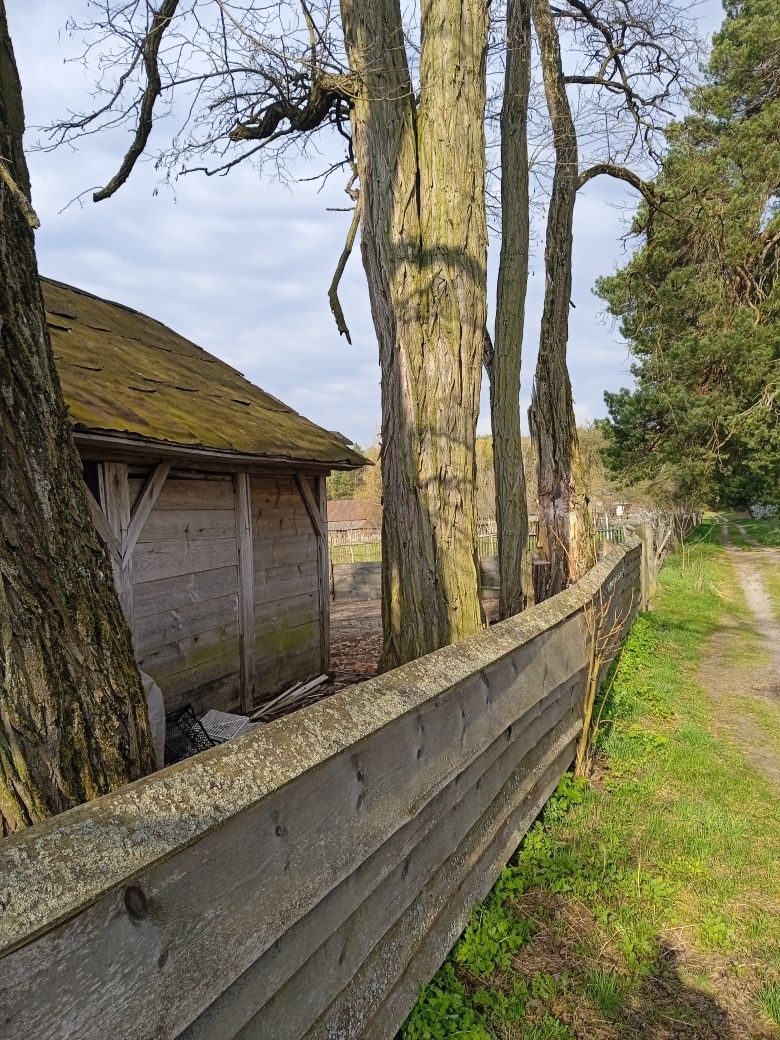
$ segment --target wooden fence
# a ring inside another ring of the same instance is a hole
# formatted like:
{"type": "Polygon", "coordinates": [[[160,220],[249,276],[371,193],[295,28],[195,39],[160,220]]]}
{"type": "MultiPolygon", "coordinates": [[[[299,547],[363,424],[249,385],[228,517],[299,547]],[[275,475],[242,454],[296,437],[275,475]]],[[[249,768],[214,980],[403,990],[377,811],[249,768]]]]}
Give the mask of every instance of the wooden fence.
{"type": "MultiPolygon", "coordinates": [[[[381,598],[381,546],[379,542],[357,542],[350,545],[342,545],[330,548],[330,588],[331,598],[336,601],[367,600],[381,598]]],[[[500,580],[496,536],[479,536],[478,543],[481,572],[481,587],[485,598],[497,596],[500,580]]],[[[626,537],[626,529],[618,526],[598,531],[597,551],[603,552],[609,543],[624,544],[626,537]]],[[[538,533],[531,533],[528,539],[529,550],[533,553],[538,543],[538,533]]]]}
{"type": "Polygon", "coordinates": [[[594,611],[605,608],[626,632],[639,601],[640,545],[635,539],[613,549],[582,581],[557,597],[483,632],[0,842],[0,1037],[10,1040],[389,1040],[464,926],[470,906],[486,893],[569,764],[579,735],[594,611]]]}
{"type": "MultiPolygon", "coordinates": [[[[337,539],[331,536],[329,543],[329,556],[331,563],[337,565],[381,562],[381,532],[365,531],[352,531],[349,539],[337,539]]],[[[615,543],[622,544],[625,539],[625,528],[621,525],[613,525],[609,527],[597,527],[595,531],[596,547],[599,551],[603,549],[605,543],[615,543]]],[[[496,557],[498,552],[497,533],[479,533],[477,540],[478,551],[481,558],[496,557]]],[[[538,523],[528,533],[527,550],[533,554],[538,548],[538,523]]]]}

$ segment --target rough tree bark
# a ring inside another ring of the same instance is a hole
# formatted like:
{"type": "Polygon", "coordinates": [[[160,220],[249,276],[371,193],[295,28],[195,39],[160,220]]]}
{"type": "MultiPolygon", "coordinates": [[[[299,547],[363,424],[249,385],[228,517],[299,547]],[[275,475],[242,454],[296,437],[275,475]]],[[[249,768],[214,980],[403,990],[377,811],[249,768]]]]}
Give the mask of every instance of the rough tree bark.
{"type": "Polygon", "coordinates": [[[576,131],[567,96],[558,37],[548,0],[531,0],[532,18],[539,45],[545,93],[554,136],[555,167],[547,223],[545,255],[545,296],[529,421],[538,461],[539,547],[549,566],[537,569],[535,594],[537,601],[550,597],[581,577],[595,560],[595,543],[582,472],[567,359],[567,350],[572,279],[573,219],[578,183],[578,151],[576,131]]]}
{"type": "Polygon", "coordinates": [[[487,5],[481,0],[424,0],[421,7],[420,101],[415,100],[405,50],[399,0],[341,0],[343,26],[351,70],[360,80],[350,115],[361,188],[361,248],[379,346],[382,383],[383,571],[384,668],[396,666],[478,630],[484,623],[479,596],[475,495],[475,439],[485,332],[487,231],[484,201],[487,5]]]}
{"type": "Polygon", "coordinates": [[[489,377],[500,582],[499,608],[502,619],[524,610],[527,598],[523,580],[523,568],[528,532],[525,476],[522,455],[519,394],[529,250],[529,182],[527,133],[529,96],[531,76],[531,32],[529,0],[509,0],[507,7],[507,42],[505,76],[500,125],[501,133],[501,182],[502,232],[497,290],[497,306],[493,349],[487,353],[486,362],[489,377]]]}
{"type": "Polygon", "coordinates": [[[113,585],[109,560],[97,540],[87,507],[83,478],[53,360],[38,277],[29,194],[29,178],[22,147],[23,117],[21,90],[9,34],[4,3],[0,0],[0,203],[0,835],[14,831],[133,780],[154,768],[144,693],[133,656],[130,637],[113,585]]]}

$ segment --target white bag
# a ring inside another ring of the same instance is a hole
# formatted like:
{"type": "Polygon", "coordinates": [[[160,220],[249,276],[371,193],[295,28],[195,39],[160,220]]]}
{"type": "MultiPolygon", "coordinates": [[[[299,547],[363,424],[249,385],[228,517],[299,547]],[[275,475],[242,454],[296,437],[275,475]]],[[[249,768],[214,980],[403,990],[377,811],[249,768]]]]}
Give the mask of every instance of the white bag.
{"type": "Polygon", "coordinates": [[[146,695],[149,720],[158,769],[162,768],[164,764],[165,726],[165,710],[162,692],[152,677],[142,671],[140,672],[146,695]]]}

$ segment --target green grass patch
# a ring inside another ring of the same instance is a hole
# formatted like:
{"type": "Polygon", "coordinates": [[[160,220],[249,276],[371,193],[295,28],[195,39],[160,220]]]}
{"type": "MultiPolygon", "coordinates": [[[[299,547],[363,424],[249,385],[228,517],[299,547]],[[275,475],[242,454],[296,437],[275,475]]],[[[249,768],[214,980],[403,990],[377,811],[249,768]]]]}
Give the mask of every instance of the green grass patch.
{"type": "Polygon", "coordinates": [[[780,515],[767,520],[755,520],[746,514],[732,513],[723,514],[722,519],[727,527],[729,537],[735,546],[748,548],[758,546],[775,547],[780,546],[780,515]]]}
{"type": "Polygon", "coordinates": [[[381,562],[381,543],[376,541],[333,544],[329,546],[329,558],[331,563],[336,564],[352,563],[381,562]]]}
{"type": "Polygon", "coordinates": [[[602,1013],[607,1018],[614,1018],[623,1008],[625,1004],[627,986],[624,978],[613,971],[600,969],[588,972],[586,979],[585,994],[588,998],[602,1013]]]}
{"type": "Polygon", "coordinates": [[[780,983],[774,982],[766,985],[761,988],[758,993],[757,998],[759,1006],[772,1023],[780,1027],[780,983]]]}
{"type": "Polygon", "coordinates": [[[764,520],[760,521],[749,519],[742,521],[741,524],[745,531],[754,541],[763,546],[772,547],[780,546],[780,515],[768,520],[764,520]]]}
{"type": "MultiPolygon", "coordinates": [[[[724,626],[745,626],[748,616],[715,523],[704,524],[662,570],[655,611],[638,618],[598,702],[597,771],[591,784],[566,776],[485,902],[476,909],[448,961],[422,995],[400,1035],[405,1040],[463,1036],[509,1040],[543,1037],[579,1038],[624,1035],[667,1035],[670,1020],[691,1023],[691,1034],[724,1009],[745,1035],[770,1035],[752,1030],[763,1014],[771,1019],[780,990],[780,806],[776,791],[712,725],[713,706],[695,676],[710,638],[724,626]],[[718,981],[739,973],[739,992],[753,993],[753,1012],[731,1003],[730,989],[718,981]]],[[[744,708],[736,691],[726,710],[744,708]]]]}

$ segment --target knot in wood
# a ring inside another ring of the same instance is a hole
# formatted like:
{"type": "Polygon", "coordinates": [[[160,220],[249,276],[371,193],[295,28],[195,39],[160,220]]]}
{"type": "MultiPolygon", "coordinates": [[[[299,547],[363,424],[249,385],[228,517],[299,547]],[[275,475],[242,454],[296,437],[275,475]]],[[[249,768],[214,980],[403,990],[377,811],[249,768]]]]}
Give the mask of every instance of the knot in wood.
{"type": "Polygon", "coordinates": [[[140,886],[132,885],[126,889],[124,896],[124,902],[127,913],[134,920],[143,920],[148,916],[149,910],[147,897],[143,890],[140,886]]]}

